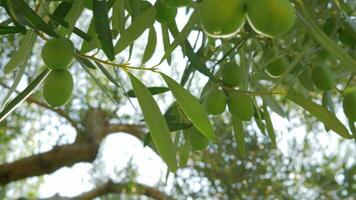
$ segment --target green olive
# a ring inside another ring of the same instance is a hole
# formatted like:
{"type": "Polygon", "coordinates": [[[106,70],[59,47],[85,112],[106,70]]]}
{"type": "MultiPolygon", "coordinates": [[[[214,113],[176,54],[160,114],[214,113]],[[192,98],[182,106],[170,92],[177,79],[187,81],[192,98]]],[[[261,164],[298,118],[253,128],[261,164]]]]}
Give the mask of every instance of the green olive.
{"type": "Polygon", "coordinates": [[[249,0],[246,5],[247,7],[247,14],[250,24],[256,32],[265,36],[270,37],[279,37],[283,35],[289,31],[293,26],[295,22],[295,11],[289,0],[249,0]]]}
{"type": "Polygon", "coordinates": [[[61,38],[59,39],[55,38],[50,40],[46,42],[42,49],[41,55],[43,60],[46,64],[50,68],[54,70],[67,69],[69,65],[73,58],[74,51],[75,49],[73,44],[70,40],[65,38],[61,38]]]}
{"type": "Polygon", "coordinates": [[[163,3],[159,0],[157,0],[154,6],[156,7],[157,13],[156,17],[157,21],[164,24],[164,23],[168,23],[174,21],[175,18],[177,14],[177,10],[176,8],[168,7],[163,3]]]}
{"type": "Polygon", "coordinates": [[[279,58],[278,59],[271,62],[266,66],[266,72],[272,77],[280,77],[283,73],[289,64],[287,58],[283,57],[279,58]]]}
{"type": "Polygon", "coordinates": [[[316,66],[312,71],[311,77],[313,81],[317,88],[323,91],[326,91],[332,89],[334,85],[334,78],[332,72],[329,68],[322,66],[316,66]]]}
{"type": "Polygon", "coordinates": [[[226,107],[226,103],[227,99],[225,94],[223,91],[216,88],[212,88],[207,94],[204,100],[203,104],[205,109],[208,114],[214,115],[218,115],[224,112],[226,107]]]}
{"type": "Polygon", "coordinates": [[[73,87],[73,79],[71,74],[66,70],[53,70],[55,71],[51,71],[47,78],[45,79],[43,91],[44,98],[48,104],[52,107],[58,107],[64,105],[70,98],[72,93],[73,87]]]}
{"type": "Polygon", "coordinates": [[[229,86],[233,87],[238,86],[241,80],[240,75],[241,77],[240,67],[234,62],[229,62],[222,66],[221,73],[221,77],[223,82],[228,86],[229,86]]]}
{"type": "Polygon", "coordinates": [[[209,144],[209,139],[206,137],[198,130],[194,127],[192,127],[187,130],[190,135],[190,139],[193,149],[198,150],[202,150],[206,148],[209,144]]]}
{"type": "Polygon", "coordinates": [[[249,121],[254,114],[254,105],[250,97],[242,93],[236,92],[231,92],[229,95],[228,102],[228,106],[230,113],[242,120],[245,121],[249,121]]]}
{"type": "Polygon", "coordinates": [[[343,101],[343,108],[344,112],[347,117],[351,122],[355,122],[356,120],[356,90],[345,95],[343,101]]]}
{"type": "Polygon", "coordinates": [[[236,34],[244,24],[245,19],[244,4],[244,0],[205,0],[201,2],[199,11],[200,13],[200,22],[204,31],[211,37],[224,38],[230,37],[236,34]]]}

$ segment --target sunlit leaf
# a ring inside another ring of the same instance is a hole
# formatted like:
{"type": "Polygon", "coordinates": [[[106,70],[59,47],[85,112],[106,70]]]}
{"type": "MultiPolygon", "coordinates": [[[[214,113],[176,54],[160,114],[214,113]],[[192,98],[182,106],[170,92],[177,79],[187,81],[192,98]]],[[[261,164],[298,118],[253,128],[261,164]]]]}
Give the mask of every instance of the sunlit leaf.
{"type": "Polygon", "coordinates": [[[159,153],[171,171],[174,172],[177,170],[176,154],[176,150],[173,144],[168,126],[156,102],[147,88],[133,75],[129,74],[133,89],[136,95],[144,117],[146,123],[150,131],[150,134],[155,145],[159,153]]]}
{"type": "Polygon", "coordinates": [[[214,131],[210,122],[207,116],[207,113],[199,102],[198,99],[191,94],[184,88],[170,77],[162,73],[161,74],[161,75],[166,83],[182,109],[186,115],[192,122],[197,129],[208,138],[211,140],[215,140],[216,137],[214,131]]]}
{"type": "Polygon", "coordinates": [[[316,117],[319,121],[323,122],[330,130],[332,130],[343,138],[352,139],[353,137],[354,136],[350,135],[347,129],[339,120],[335,115],[322,106],[319,105],[296,94],[291,94],[291,92],[288,96],[288,98],[298,105],[305,109],[307,111],[312,115],[316,117]]]}
{"type": "Polygon", "coordinates": [[[150,27],[149,29],[149,33],[147,42],[143,57],[142,58],[142,64],[146,63],[153,55],[156,49],[157,41],[157,35],[154,27],[150,27]]]}
{"type": "Polygon", "coordinates": [[[115,53],[117,54],[119,53],[133,43],[138,37],[144,33],[146,29],[152,26],[155,20],[156,13],[156,9],[154,7],[150,7],[140,14],[125,31],[122,32],[118,41],[115,46],[115,53]]]}

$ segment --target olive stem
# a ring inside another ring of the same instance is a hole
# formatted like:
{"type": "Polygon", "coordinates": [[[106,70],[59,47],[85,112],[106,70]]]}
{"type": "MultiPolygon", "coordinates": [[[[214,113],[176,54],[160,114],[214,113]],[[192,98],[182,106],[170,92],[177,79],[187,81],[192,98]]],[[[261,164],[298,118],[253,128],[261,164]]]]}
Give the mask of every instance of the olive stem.
{"type": "Polygon", "coordinates": [[[125,70],[130,69],[139,70],[143,70],[154,71],[157,69],[155,68],[148,68],[138,67],[130,66],[128,63],[124,64],[113,63],[108,61],[102,60],[98,58],[94,57],[96,56],[91,56],[83,54],[77,53],[76,55],[80,57],[87,58],[95,61],[98,62],[108,65],[114,66],[115,67],[119,67],[125,70]]]}

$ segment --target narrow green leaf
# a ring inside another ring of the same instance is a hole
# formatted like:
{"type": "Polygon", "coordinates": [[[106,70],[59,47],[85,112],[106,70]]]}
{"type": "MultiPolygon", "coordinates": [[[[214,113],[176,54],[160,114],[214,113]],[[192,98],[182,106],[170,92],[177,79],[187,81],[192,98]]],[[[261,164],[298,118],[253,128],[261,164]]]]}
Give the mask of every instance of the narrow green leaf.
{"type": "Polygon", "coordinates": [[[2,122],[7,116],[13,112],[16,107],[24,101],[34,92],[37,87],[46,77],[49,74],[50,70],[51,69],[46,68],[43,72],[36,77],[27,87],[10,102],[7,105],[0,113],[0,122],[2,122]]]}
{"type": "MultiPolygon", "coordinates": [[[[164,52],[168,52],[167,51],[170,46],[170,38],[169,31],[167,25],[167,24],[162,23],[161,26],[161,31],[163,44],[164,52]]],[[[167,58],[166,58],[168,65],[171,65],[172,59],[172,55],[167,55],[167,58]]]]}
{"type": "Polygon", "coordinates": [[[243,124],[243,123],[244,122],[236,117],[232,116],[232,123],[235,139],[237,143],[238,149],[238,153],[239,151],[240,156],[244,156],[245,154],[245,132],[243,124]]]}
{"type": "Polygon", "coordinates": [[[91,71],[81,62],[79,62],[82,67],[85,71],[90,77],[99,88],[110,100],[113,104],[117,105],[117,103],[112,97],[110,93],[110,92],[99,79],[95,77],[91,71]]]}
{"type": "Polygon", "coordinates": [[[177,47],[185,41],[189,35],[194,26],[197,22],[198,18],[198,12],[194,12],[191,16],[189,20],[183,29],[175,39],[170,46],[165,52],[165,53],[160,62],[161,64],[176,48],[177,47]]]}
{"type": "Polygon", "coordinates": [[[190,133],[185,130],[183,130],[184,137],[185,141],[183,145],[180,147],[179,164],[180,167],[185,167],[187,164],[191,150],[191,144],[190,137],[190,133]]]}
{"type": "Polygon", "coordinates": [[[29,56],[32,51],[36,38],[37,37],[35,32],[34,31],[31,31],[27,32],[19,48],[12,56],[9,62],[5,65],[4,70],[5,73],[10,73],[20,65],[25,63],[28,59],[29,56]]]}
{"type": "Polygon", "coordinates": [[[197,53],[196,54],[188,41],[186,41],[185,46],[188,58],[192,66],[201,73],[207,76],[213,80],[215,80],[215,78],[214,76],[207,67],[205,63],[202,59],[200,52],[197,53]]]}
{"type": "MultiPolygon", "coordinates": [[[[183,50],[183,54],[184,52],[188,57],[190,63],[189,67],[191,68],[192,67],[197,70],[201,73],[207,76],[213,80],[216,78],[214,76],[207,67],[203,59],[202,60],[202,55],[201,53],[203,49],[204,48],[199,49],[197,53],[195,53],[193,48],[187,39],[185,39],[180,45],[183,50]]],[[[179,32],[177,27],[175,23],[169,23],[168,26],[171,33],[173,34],[174,38],[176,38],[179,36],[179,32]]],[[[190,70],[185,70],[185,76],[182,77],[182,79],[181,83],[184,83],[186,78],[190,73],[187,72],[193,72],[194,70],[192,69],[190,70]]]]}
{"type": "Polygon", "coordinates": [[[52,27],[48,25],[45,21],[43,21],[41,17],[37,15],[37,13],[33,10],[22,0],[14,0],[10,1],[7,1],[8,3],[11,2],[11,6],[10,4],[9,6],[13,7],[14,10],[19,13],[34,27],[35,27],[40,30],[53,37],[58,37],[58,34],[54,31],[52,27]]]}
{"type": "MultiPolygon", "coordinates": [[[[76,27],[73,28],[73,33],[74,33],[83,39],[87,41],[89,41],[93,38],[92,37],[78,28],[76,27]]],[[[49,15],[49,16],[52,20],[56,22],[62,26],[66,28],[69,28],[69,23],[60,18],[59,18],[54,15],[49,15]]]]}
{"type": "Polygon", "coordinates": [[[74,55],[74,58],[82,65],[91,69],[96,69],[96,66],[89,60],[85,58],[78,56],[74,55]]]}
{"type": "Polygon", "coordinates": [[[340,121],[337,117],[325,108],[319,105],[296,94],[291,94],[291,92],[288,96],[288,98],[298,105],[305,109],[307,111],[312,115],[314,116],[320,121],[325,124],[328,128],[344,138],[351,139],[353,138],[353,136],[349,134],[348,130],[347,129],[340,121]]]}
{"type": "Polygon", "coordinates": [[[157,42],[157,35],[154,27],[152,26],[151,28],[150,26],[148,38],[146,46],[143,57],[142,58],[142,64],[146,63],[153,55],[155,51],[157,42]]]}
{"type": "Polygon", "coordinates": [[[0,26],[0,35],[4,35],[18,33],[21,31],[15,26],[0,26]]]}
{"type": "Polygon", "coordinates": [[[330,91],[325,91],[323,94],[322,101],[322,105],[327,109],[333,113],[335,114],[335,111],[334,106],[332,101],[332,97],[331,96],[330,91]]]}
{"type": "Polygon", "coordinates": [[[296,13],[300,21],[306,27],[309,32],[322,47],[326,50],[332,55],[339,59],[344,65],[346,67],[351,71],[356,72],[356,61],[343,49],[329,37],[320,29],[312,17],[309,13],[308,9],[306,8],[307,4],[304,4],[303,1],[298,1],[297,6],[297,8],[301,11],[296,13]]]}
{"type": "Polygon", "coordinates": [[[159,153],[171,171],[174,172],[177,170],[176,154],[176,150],[173,144],[168,126],[156,102],[152,96],[147,88],[133,75],[129,74],[133,89],[136,95],[143,114],[145,120],[150,131],[150,134],[155,145],[159,153]]]}
{"type": "Polygon", "coordinates": [[[356,131],[355,122],[349,121],[349,126],[352,134],[355,140],[356,140],[356,131]]]}
{"type": "MultiPolygon", "coordinates": [[[[165,87],[147,87],[147,88],[152,95],[160,94],[165,92],[169,91],[169,88],[165,87]]],[[[133,90],[131,90],[127,92],[127,96],[130,97],[131,97],[135,98],[136,96],[133,90]]]]}
{"type": "Polygon", "coordinates": [[[123,31],[118,41],[115,46],[115,53],[117,54],[119,53],[133,43],[139,36],[143,34],[146,29],[152,26],[155,20],[156,13],[156,9],[153,7],[149,7],[151,8],[146,9],[142,14],[137,17],[125,31],[123,31]]]}
{"type": "Polygon", "coordinates": [[[274,147],[275,149],[277,144],[276,142],[276,138],[274,129],[272,121],[265,102],[264,101],[263,108],[263,116],[265,120],[266,124],[267,132],[269,136],[270,140],[271,139],[273,149],[274,147]]]}
{"type": "Polygon", "coordinates": [[[16,91],[17,86],[18,86],[25,71],[26,67],[27,66],[23,65],[21,66],[20,66],[18,70],[11,86],[4,99],[3,98],[3,102],[0,110],[2,110],[4,108],[12,94],[16,91]]]}
{"type": "Polygon", "coordinates": [[[276,100],[274,96],[263,96],[263,99],[265,103],[266,103],[269,108],[277,114],[283,118],[286,118],[287,116],[287,115],[283,108],[281,107],[280,103],[276,100]]]}
{"type": "Polygon", "coordinates": [[[215,141],[216,137],[214,131],[206,113],[204,109],[196,97],[195,97],[191,94],[184,88],[178,83],[168,76],[162,73],[160,74],[168,86],[172,93],[176,99],[178,104],[179,104],[183,111],[186,115],[192,122],[195,127],[203,134],[208,138],[215,141]]]}
{"type": "MultiPolygon", "coordinates": [[[[24,25],[16,20],[19,20],[17,19],[17,15],[16,14],[12,8],[8,6],[7,1],[9,0],[0,0],[0,1],[3,5],[3,6],[8,14],[10,16],[11,20],[21,33],[24,34],[26,33],[26,30],[25,25],[24,25]]],[[[24,19],[21,20],[25,21],[24,19]]]]}
{"type": "Polygon", "coordinates": [[[93,38],[89,41],[83,41],[81,48],[81,50],[79,50],[83,53],[86,53],[91,51],[100,47],[100,42],[96,36],[94,21],[94,19],[92,19],[89,25],[89,27],[87,33],[87,34],[91,36],[93,38]]]}
{"type": "Polygon", "coordinates": [[[62,33],[62,35],[66,35],[67,37],[71,37],[70,36],[74,30],[75,25],[80,16],[83,11],[85,7],[85,5],[84,1],[73,1],[73,3],[69,11],[63,19],[64,21],[68,22],[68,27],[65,28],[67,29],[60,29],[60,33],[62,33]]]}
{"type": "Polygon", "coordinates": [[[113,44],[113,40],[111,31],[110,26],[110,22],[108,16],[107,0],[94,0],[93,7],[93,16],[95,27],[96,32],[99,40],[101,44],[102,49],[106,55],[110,60],[114,60],[115,56],[113,44]]]}
{"type": "Polygon", "coordinates": [[[112,21],[112,25],[113,29],[117,30],[120,34],[121,33],[124,31],[125,27],[125,0],[116,0],[114,3],[113,8],[112,21]]]}
{"type": "MultiPolygon", "coordinates": [[[[69,2],[63,1],[57,6],[55,10],[51,16],[52,16],[57,19],[59,19],[64,21],[65,17],[66,17],[70,10],[73,5],[73,2],[69,2]]],[[[52,19],[49,22],[49,24],[53,25],[54,28],[56,28],[58,27],[58,23],[52,19]]]]}
{"type": "Polygon", "coordinates": [[[121,88],[121,87],[118,82],[109,72],[109,70],[108,72],[106,68],[105,70],[105,67],[98,62],[95,62],[98,67],[110,82],[112,82],[117,88],[121,88]]]}

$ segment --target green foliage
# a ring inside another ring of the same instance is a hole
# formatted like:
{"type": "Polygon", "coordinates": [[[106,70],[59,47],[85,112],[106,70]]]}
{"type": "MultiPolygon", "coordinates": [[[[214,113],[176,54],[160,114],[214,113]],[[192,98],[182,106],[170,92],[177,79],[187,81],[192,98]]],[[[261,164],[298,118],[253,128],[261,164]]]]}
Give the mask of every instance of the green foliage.
{"type": "MultiPolygon", "coordinates": [[[[288,120],[293,112],[306,111],[329,130],[334,131],[343,138],[352,139],[350,132],[354,132],[355,110],[354,93],[347,94],[345,89],[355,86],[355,6],[351,1],[325,1],[319,0],[308,3],[298,0],[258,0],[254,1],[210,0],[195,1],[187,0],[156,0],[153,4],[143,0],[43,1],[1,0],[1,16],[4,21],[0,22],[1,52],[7,62],[0,75],[12,83],[5,95],[0,113],[0,123],[4,122],[19,104],[33,95],[38,99],[36,89],[51,70],[39,66],[28,68],[36,59],[29,59],[32,52],[34,57],[40,55],[34,50],[44,42],[42,57],[47,67],[56,70],[66,69],[74,57],[75,61],[70,75],[68,71],[52,71],[46,80],[43,91],[46,102],[52,107],[62,106],[75,107],[69,100],[74,87],[73,99],[80,100],[81,105],[102,105],[115,113],[118,104],[125,99],[131,103],[129,97],[137,98],[154,144],[171,171],[176,171],[176,151],[180,146],[171,141],[170,132],[179,131],[194,127],[205,137],[214,142],[219,140],[211,123],[212,116],[230,118],[233,114],[232,124],[235,131],[235,138],[242,154],[248,150],[243,147],[245,127],[257,125],[256,129],[269,136],[273,146],[277,145],[278,134],[273,118],[274,113],[288,120]],[[166,64],[173,65],[177,52],[187,60],[186,67],[179,65],[177,71],[184,71],[179,76],[180,81],[163,73],[166,64]],[[152,94],[162,98],[162,93],[172,96],[176,102],[176,113],[171,106],[163,116],[152,94]],[[145,85],[140,79],[159,73],[168,87],[145,85]],[[351,123],[348,128],[338,115],[337,108],[341,107],[343,102],[344,113],[351,123]],[[16,91],[24,77],[31,77],[27,87],[21,92],[16,91]],[[126,92],[127,82],[123,73],[129,73],[133,89],[126,92]],[[177,7],[186,9],[186,16],[178,16],[177,7]],[[140,54],[139,63],[135,63],[132,58],[140,54]],[[142,77],[132,75],[134,71],[142,72],[142,77]],[[145,36],[145,44],[136,45],[145,36]],[[208,80],[206,85],[202,85],[202,77],[208,80]],[[18,47],[11,52],[7,48],[12,46],[18,47]],[[187,19],[185,24],[178,23],[183,18],[187,19]],[[229,112],[225,112],[227,97],[229,112]],[[14,71],[17,76],[8,78],[14,71]],[[73,83],[72,74],[78,82],[73,83]],[[143,53],[137,53],[139,47],[143,53]],[[105,101],[101,96],[111,101],[105,101]]],[[[186,141],[180,165],[186,164],[191,148],[186,141]]],[[[309,119],[303,115],[298,117],[311,126],[309,119]]],[[[186,140],[194,141],[193,136],[186,140]]]]}

